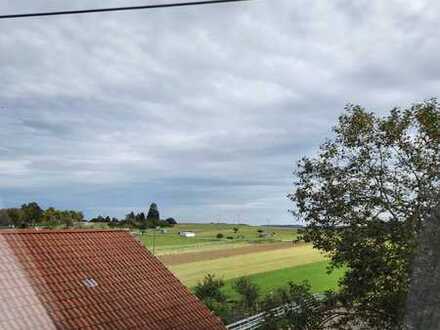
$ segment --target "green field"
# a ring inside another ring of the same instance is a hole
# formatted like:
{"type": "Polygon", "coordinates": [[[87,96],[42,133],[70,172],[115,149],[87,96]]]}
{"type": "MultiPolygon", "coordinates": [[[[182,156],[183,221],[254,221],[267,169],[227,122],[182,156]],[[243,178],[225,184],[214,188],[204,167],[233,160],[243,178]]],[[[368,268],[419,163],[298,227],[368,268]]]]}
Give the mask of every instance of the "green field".
{"type": "Polygon", "coordinates": [[[267,251],[254,252],[224,257],[218,257],[208,260],[198,260],[197,252],[224,251],[257,244],[268,244],[277,242],[292,241],[297,239],[297,230],[288,228],[222,224],[180,224],[171,228],[167,228],[165,233],[149,230],[141,237],[146,247],[152,250],[154,241],[156,255],[169,255],[178,256],[184,253],[191,256],[190,262],[178,264],[169,264],[168,268],[188,287],[194,287],[207,273],[214,274],[226,281],[225,289],[228,295],[232,293],[231,284],[233,279],[243,276],[249,276],[261,288],[263,295],[279,287],[286,286],[289,281],[300,282],[304,280],[310,281],[313,290],[317,292],[337,288],[337,282],[343,271],[339,270],[330,275],[325,272],[328,262],[323,254],[308,245],[303,245],[267,251]],[[187,238],[178,236],[179,231],[194,231],[197,237],[187,238]],[[259,230],[271,233],[270,237],[259,237],[259,230]],[[216,237],[219,232],[225,237],[221,240],[216,237]],[[238,232],[234,233],[233,227],[239,228],[238,232]],[[227,239],[228,235],[234,239],[227,239]]]}
{"type": "Polygon", "coordinates": [[[325,257],[318,251],[314,249],[309,245],[302,245],[302,246],[265,252],[235,256],[204,261],[193,262],[169,267],[185,285],[191,287],[197,284],[206,274],[211,273],[226,280],[246,275],[261,273],[312,263],[325,260],[325,257]]]}
{"type": "MultiPolygon", "coordinates": [[[[338,269],[329,274],[326,273],[329,261],[322,261],[320,262],[281,269],[270,272],[267,272],[250,275],[249,279],[259,287],[263,296],[278,288],[287,287],[287,283],[291,281],[295,283],[299,283],[307,280],[311,285],[313,292],[322,292],[328,290],[335,290],[338,286],[338,281],[344,274],[344,269],[338,269]]],[[[225,281],[224,291],[227,296],[234,298],[236,294],[232,287],[233,279],[225,281]]]]}
{"type": "Polygon", "coordinates": [[[180,224],[170,228],[166,228],[166,234],[159,231],[147,230],[143,236],[140,236],[144,244],[148,249],[153,250],[153,244],[156,254],[179,253],[186,251],[195,251],[206,250],[232,246],[269,242],[291,241],[297,239],[297,231],[294,229],[288,229],[273,227],[262,227],[243,225],[217,224],[180,224]],[[188,238],[179,236],[178,231],[194,231],[197,236],[188,238]],[[270,233],[274,236],[264,238],[258,237],[258,230],[262,230],[266,233],[270,233]],[[216,236],[220,233],[225,237],[219,240],[216,236]],[[236,234],[233,230],[234,226],[239,229],[236,234]],[[233,237],[229,240],[227,237],[233,237]]]}
{"type": "Polygon", "coordinates": [[[311,283],[314,293],[337,288],[338,279],[342,276],[344,270],[338,270],[329,275],[325,272],[328,262],[325,256],[308,244],[300,244],[290,247],[288,243],[279,242],[292,242],[298,238],[297,229],[277,227],[264,227],[244,225],[220,224],[211,224],[179,224],[164,231],[148,229],[140,238],[150,251],[154,250],[155,254],[168,261],[167,267],[188,287],[193,287],[208,273],[224,279],[226,285],[224,289],[228,296],[235,296],[231,286],[233,280],[242,276],[249,276],[261,289],[263,295],[277,288],[286,287],[289,281],[300,282],[307,280],[311,283]],[[186,238],[178,235],[179,231],[195,231],[196,237],[186,238]],[[260,237],[260,231],[271,234],[266,237],[260,237]],[[219,233],[223,234],[224,238],[216,238],[219,233]],[[238,228],[238,233],[234,232],[233,227],[238,228]],[[272,247],[266,249],[266,244],[272,247]],[[184,259],[180,262],[174,261],[184,259]]]}

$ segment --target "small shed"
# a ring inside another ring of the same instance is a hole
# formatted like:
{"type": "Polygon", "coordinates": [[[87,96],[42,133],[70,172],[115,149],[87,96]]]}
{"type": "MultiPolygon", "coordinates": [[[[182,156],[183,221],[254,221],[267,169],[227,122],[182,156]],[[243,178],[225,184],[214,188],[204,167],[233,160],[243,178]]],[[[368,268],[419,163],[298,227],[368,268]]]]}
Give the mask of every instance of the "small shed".
{"type": "Polygon", "coordinates": [[[194,232],[190,231],[181,231],[183,232],[178,232],[179,236],[184,237],[194,237],[197,235],[194,232]]]}

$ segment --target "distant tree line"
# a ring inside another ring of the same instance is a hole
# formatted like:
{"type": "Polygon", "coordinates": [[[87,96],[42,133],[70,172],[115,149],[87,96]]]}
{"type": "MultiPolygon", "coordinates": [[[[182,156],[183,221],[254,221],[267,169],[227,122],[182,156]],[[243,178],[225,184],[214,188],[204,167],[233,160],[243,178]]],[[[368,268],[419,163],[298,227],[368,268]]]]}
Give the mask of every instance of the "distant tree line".
{"type": "MultiPolygon", "coordinates": [[[[87,221],[81,211],[67,210],[60,210],[50,207],[46,209],[42,209],[36,202],[32,202],[24,204],[19,208],[10,208],[0,209],[0,227],[7,227],[24,228],[37,226],[50,228],[61,227],[68,228],[72,227],[75,223],[87,221]]],[[[92,223],[104,223],[111,227],[125,227],[136,228],[143,230],[150,228],[174,226],[178,222],[173,218],[168,218],[165,220],[161,220],[157,204],[152,203],[146,216],[144,212],[138,213],[131,212],[122,219],[114,217],[104,216],[100,215],[88,221],[92,223]]]]}
{"type": "Polygon", "coordinates": [[[156,203],[152,203],[147,214],[143,212],[138,213],[132,212],[128,213],[123,219],[111,218],[108,216],[105,217],[100,215],[97,217],[90,219],[90,222],[97,223],[107,223],[111,227],[124,227],[137,228],[141,230],[145,230],[149,228],[164,227],[168,227],[176,225],[177,221],[173,218],[167,218],[166,220],[160,219],[160,214],[156,203]]]}
{"type": "Polygon", "coordinates": [[[50,207],[45,210],[40,207],[37,202],[29,202],[31,203],[24,204],[19,208],[12,208],[0,209],[0,226],[6,227],[5,226],[18,228],[22,228],[38,226],[53,227],[72,227],[74,223],[84,221],[84,217],[83,212],[71,210],[60,210],[50,207]]]}

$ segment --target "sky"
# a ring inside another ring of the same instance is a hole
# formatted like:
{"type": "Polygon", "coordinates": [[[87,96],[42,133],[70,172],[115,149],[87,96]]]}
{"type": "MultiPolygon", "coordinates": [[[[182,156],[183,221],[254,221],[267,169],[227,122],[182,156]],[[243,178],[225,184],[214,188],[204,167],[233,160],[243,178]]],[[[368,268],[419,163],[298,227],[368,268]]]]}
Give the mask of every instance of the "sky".
{"type": "MultiPolygon", "coordinates": [[[[88,218],[99,214],[121,217],[133,210],[145,212],[151,202],[157,202],[162,217],[175,217],[178,221],[262,224],[292,224],[299,221],[287,211],[295,206],[285,197],[293,190],[295,163],[304,156],[314,156],[320,144],[332,135],[332,129],[347,103],[359,104],[379,114],[386,114],[393,106],[405,106],[439,95],[440,85],[440,28],[440,3],[436,1],[255,0],[250,2],[157,10],[8,20],[0,20],[0,207],[13,207],[35,200],[43,207],[82,210],[88,218]]],[[[0,0],[1,14],[159,3],[164,1],[134,0],[75,0],[0,0]]]]}

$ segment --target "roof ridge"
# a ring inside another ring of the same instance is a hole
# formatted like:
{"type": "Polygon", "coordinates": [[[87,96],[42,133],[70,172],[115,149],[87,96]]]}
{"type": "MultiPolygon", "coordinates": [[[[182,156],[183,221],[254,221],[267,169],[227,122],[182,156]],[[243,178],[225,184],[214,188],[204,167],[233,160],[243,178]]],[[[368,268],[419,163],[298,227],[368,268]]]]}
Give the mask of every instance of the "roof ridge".
{"type": "Polygon", "coordinates": [[[0,235],[3,234],[38,234],[59,233],[85,233],[108,232],[128,232],[131,230],[127,229],[37,229],[33,228],[31,229],[4,229],[0,230],[0,235]]]}

